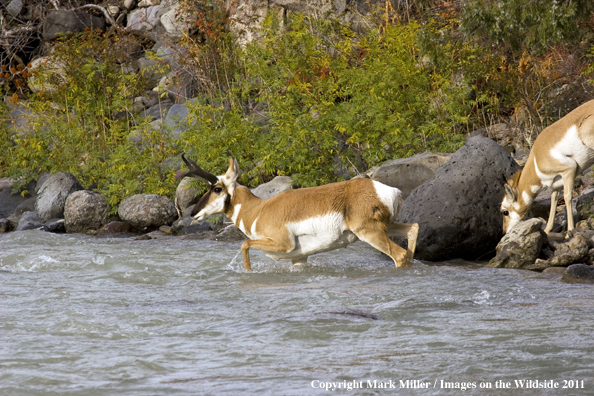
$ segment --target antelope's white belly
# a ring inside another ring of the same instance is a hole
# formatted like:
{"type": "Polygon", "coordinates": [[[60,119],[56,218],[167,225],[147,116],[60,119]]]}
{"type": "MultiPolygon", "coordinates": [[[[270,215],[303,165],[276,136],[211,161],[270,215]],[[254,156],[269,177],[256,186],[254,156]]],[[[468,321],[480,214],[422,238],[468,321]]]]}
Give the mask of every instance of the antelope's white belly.
{"type": "Polygon", "coordinates": [[[314,254],[345,247],[358,240],[355,234],[344,228],[344,220],[342,215],[337,213],[334,213],[321,216],[318,216],[298,222],[287,224],[287,229],[291,237],[294,238],[295,245],[293,250],[287,253],[282,253],[263,251],[267,256],[276,260],[293,260],[306,257],[314,254]]]}

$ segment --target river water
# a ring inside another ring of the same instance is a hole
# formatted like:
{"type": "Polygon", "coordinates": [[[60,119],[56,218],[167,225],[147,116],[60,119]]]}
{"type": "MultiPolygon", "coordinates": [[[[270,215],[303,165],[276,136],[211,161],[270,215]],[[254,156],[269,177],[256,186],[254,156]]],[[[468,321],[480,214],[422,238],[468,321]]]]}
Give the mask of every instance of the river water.
{"type": "Polygon", "coordinates": [[[275,262],[252,249],[253,273],[244,272],[239,244],[169,237],[144,241],[127,238],[106,238],[27,231],[0,235],[0,395],[350,395],[396,394],[401,395],[594,395],[594,286],[561,284],[560,275],[514,270],[482,268],[484,263],[453,262],[440,265],[418,262],[406,269],[394,269],[392,261],[360,241],[344,249],[313,256],[308,265],[292,269],[289,262],[275,262]]]}

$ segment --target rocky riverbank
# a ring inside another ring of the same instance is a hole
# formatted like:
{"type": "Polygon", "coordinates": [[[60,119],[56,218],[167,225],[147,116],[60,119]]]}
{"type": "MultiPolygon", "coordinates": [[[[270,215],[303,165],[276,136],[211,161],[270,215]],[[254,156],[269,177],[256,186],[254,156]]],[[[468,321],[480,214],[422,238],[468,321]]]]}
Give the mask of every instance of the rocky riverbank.
{"type": "MultiPolygon", "coordinates": [[[[371,178],[396,187],[403,186],[406,198],[398,222],[419,222],[420,228],[416,258],[429,261],[441,261],[450,259],[483,260],[496,256],[489,262],[490,267],[566,272],[564,278],[573,282],[594,282],[589,272],[594,261],[594,227],[593,208],[594,188],[591,177],[585,176],[576,182],[574,204],[577,226],[574,234],[565,240],[562,234],[556,241],[547,237],[542,230],[550,199],[546,191],[537,198],[533,210],[533,217],[521,223],[502,238],[502,220],[499,209],[504,190],[499,180],[512,174],[519,168],[515,159],[493,140],[482,136],[468,138],[466,145],[453,154],[425,153],[408,158],[389,161],[358,176],[371,178]]],[[[83,233],[100,236],[126,233],[138,239],[151,239],[172,234],[187,239],[209,239],[227,241],[242,240],[246,238],[240,230],[221,216],[198,222],[188,215],[197,201],[199,189],[184,179],[180,182],[174,199],[153,194],[138,194],[121,201],[116,215],[110,215],[106,199],[98,193],[84,189],[71,174],[58,173],[53,175],[42,175],[30,189],[31,195],[25,197],[11,193],[12,183],[7,179],[0,179],[0,232],[20,231],[38,229],[50,232],[83,233]]],[[[278,177],[252,190],[254,194],[265,199],[292,188],[290,177],[278,177]]],[[[566,224],[565,208],[560,204],[555,224],[555,231],[560,232],[566,224]]]]}

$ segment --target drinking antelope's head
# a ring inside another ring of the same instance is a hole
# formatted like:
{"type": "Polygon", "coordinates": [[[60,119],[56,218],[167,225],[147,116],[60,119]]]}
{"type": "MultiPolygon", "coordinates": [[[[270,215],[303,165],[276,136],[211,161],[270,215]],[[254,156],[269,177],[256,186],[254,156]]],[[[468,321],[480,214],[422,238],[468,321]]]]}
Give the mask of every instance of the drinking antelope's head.
{"type": "Polygon", "coordinates": [[[527,209],[525,204],[519,202],[519,195],[518,185],[521,174],[521,170],[518,170],[511,179],[507,179],[503,184],[505,190],[505,194],[501,206],[500,210],[503,216],[503,232],[506,233],[517,224],[525,217],[527,209]]]}
{"type": "Polygon", "coordinates": [[[202,220],[211,215],[225,212],[230,202],[237,184],[237,179],[239,172],[237,162],[231,157],[228,171],[223,175],[218,177],[200,168],[195,162],[190,159],[186,159],[182,153],[182,158],[190,170],[184,176],[194,177],[205,182],[209,185],[209,189],[202,197],[194,207],[190,215],[198,220],[202,220]]]}

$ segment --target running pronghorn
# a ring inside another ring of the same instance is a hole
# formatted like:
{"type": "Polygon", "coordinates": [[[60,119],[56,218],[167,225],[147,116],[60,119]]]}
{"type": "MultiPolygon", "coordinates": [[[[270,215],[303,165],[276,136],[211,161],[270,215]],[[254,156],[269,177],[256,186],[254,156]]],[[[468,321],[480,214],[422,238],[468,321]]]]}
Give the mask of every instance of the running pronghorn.
{"type": "Polygon", "coordinates": [[[574,221],[572,213],[572,193],[575,176],[594,164],[594,101],[589,101],[575,109],[564,117],[543,130],[535,141],[523,170],[518,172],[504,184],[505,194],[501,207],[501,211],[503,215],[503,231],[507,232],[524,218],[529,210],[536,195],[545,187],[552,187],[551,206],[548,221],[544,231],[549,234],[553,226],[559,192],[563,188],[567,213],[568,231],[572,231],[574,227],[574,221]]]}
{"type": "Polygon", "coordinates": [[[391,257],[398,267],[403,267],[413,260],[419,224],[392,224],[403,204],[400,190],[369,179],[356,179],[317,187],[300,189],[283,192],[265,201],[252,194],[248,188],[238,183],[239,169],[236,161],[232,158],[226,174],[218,177],[202,169],[193,161],[181,156],[190,170],[184,175],[197,178],[209,184],[209,190],[194,207],[191,214],[194,218],[201,220],[213,214],[223,213],[250,238],[241,245],[246,270],[251,270],[249,251],[251,247],[263,250],[266,255],[276,260],[291,260],[293,264],[306,263],[308,256],[346,246],[360,239],[391,257]],[[389,239],[388,235],[408,237],[408,250],[404,249],[389,239]]]}

